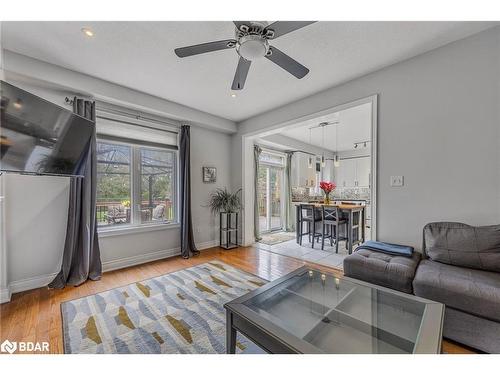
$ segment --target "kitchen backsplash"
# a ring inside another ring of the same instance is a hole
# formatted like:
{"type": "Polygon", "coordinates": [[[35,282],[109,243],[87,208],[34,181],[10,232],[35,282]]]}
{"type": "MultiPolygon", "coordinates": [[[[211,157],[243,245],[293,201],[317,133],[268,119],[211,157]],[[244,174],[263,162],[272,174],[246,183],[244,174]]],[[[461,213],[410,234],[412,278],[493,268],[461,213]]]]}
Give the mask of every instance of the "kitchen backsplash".
{"type": "MultiPolygon", "coordinates": [[[[370,188],[364,187],[358,187],[349,188],[337,187],[333,192],[331,196],[332,199],[363,199],[369,201],[370,197],[370,188]]],[[[322,199],[324,195],[309,195],[309,188],[299,187],[292,187],[292,200],[297,201],[306,201],[318,199],[322,199]]]]}

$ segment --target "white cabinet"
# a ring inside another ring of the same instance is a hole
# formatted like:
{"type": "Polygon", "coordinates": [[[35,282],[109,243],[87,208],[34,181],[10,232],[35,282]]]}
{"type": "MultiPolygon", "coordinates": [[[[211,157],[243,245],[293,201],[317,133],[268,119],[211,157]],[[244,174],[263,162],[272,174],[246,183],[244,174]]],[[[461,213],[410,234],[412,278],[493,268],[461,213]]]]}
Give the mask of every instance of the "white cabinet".
{"type": "Polygon", "coordinates": [[[356,159],[347,159],[341,161],[342,174],[343,176],[342,186],[347,187],[351,187],[356,186],[356,159]]]}
{"type": "Polygon", "coordinates": [[[371,157],[362,157],[362,158],[358,158],[346,159],[340,161],[340,166],[335,169],[336,183],[341,187],[369,187],[370,182],[371,157]]]}
{"type": "Polygon", "coordinates": [[[363,158],[355,159],[356,161],[356,186],[363,187],[368,187],[370,184],[371,161],[371,157],[365,157],[363,158]]]}
{"type": "Polygon", "coordinates": [[[306,187],[306,182],[315,179],[315,169],[308,166],[308,161],[309,155],[301,153],[295,153],[292,159],[292,168],[291,172],[292,182],[292,186],[297,187],[306,187]]]}

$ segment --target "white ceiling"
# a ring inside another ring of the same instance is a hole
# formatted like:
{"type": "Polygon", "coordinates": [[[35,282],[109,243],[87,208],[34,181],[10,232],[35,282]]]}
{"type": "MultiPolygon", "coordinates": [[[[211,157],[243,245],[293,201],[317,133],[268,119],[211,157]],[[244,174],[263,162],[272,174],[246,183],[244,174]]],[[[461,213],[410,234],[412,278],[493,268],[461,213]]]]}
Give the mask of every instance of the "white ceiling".
{"type": "Polygon", "coordinates": [[[327,149],[331,151],[343,151],[354,150],[354,143],[371,140],[371,103],[367,103],[337,112],[333,114],[298,124],[295,128],[280,131],[281,134],[303,142],[309,144],[327,149]],[[310,128],[317,125],[321,122],[334,122],[338,121],[338,125],[332,125],[321,128],[310,128]],[[338,136],[338,141],[335,137],[338,136]]]}
{"type": "Polygon", "coordinates": [[[3,48],[106,80],[235,121],[240,121],[362,75],[494,26],[494,22],[319,22],[281,37],[271,43],[310,69],[310,73],[300,81],[266,59],[252,63],[245,87],[234,99],[229,94],[238,58],[235,50],[221,51],[180,59],[173,52],[173,48],[234,37],[234,26],[231,21],[218,22],[2,22],[2,40],[3,48]],[[95,33],[95,37],[87,38],[80,31],[82,27],[90,27],[95,33]]]}

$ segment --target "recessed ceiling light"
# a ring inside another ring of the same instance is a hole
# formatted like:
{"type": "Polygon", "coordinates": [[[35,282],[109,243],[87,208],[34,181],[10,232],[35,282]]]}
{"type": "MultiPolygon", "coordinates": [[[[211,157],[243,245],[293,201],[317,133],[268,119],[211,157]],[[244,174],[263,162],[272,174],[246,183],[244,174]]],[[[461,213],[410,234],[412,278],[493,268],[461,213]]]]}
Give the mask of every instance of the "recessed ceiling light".
{"type": "Polygon", "coordinates": [[[231,97],[234,98],[237,96],[235,93],[231,93],[231,97]]]}
{"type": "Polygon", "coordinates": [[[83,28],[81,29],[82,33],[83,33],[88,37],[92,37],[94,36],[94,32],[91,29],[87,28],[83,28]]]}
{"type": "Polygon", "coordinates": [[[18,109],[19,111],[22,107],[22,101],[21,99],[17,99],[13,104],[14,108],[18,109]]]}

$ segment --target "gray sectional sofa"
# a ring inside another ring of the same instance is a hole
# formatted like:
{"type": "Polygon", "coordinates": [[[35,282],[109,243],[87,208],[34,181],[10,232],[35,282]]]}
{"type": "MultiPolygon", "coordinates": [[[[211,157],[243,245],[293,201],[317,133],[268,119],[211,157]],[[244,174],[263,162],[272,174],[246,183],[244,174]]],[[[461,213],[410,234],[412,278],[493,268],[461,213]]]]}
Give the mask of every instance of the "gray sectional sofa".
{"type": "Polygon", "coordinates": [[[423,228],[424,235],[422,261],[419,254],[411,258],[381,254],[374,254],[368,250],[359,250],[344,260],[344,273],[349,276],[409,293],[446,304],[443,335],[447,338],[485,352],[500,353],[500,225],[480,227],[475,227],[460,223],[446,222],[429,223],[423,228]]]}

